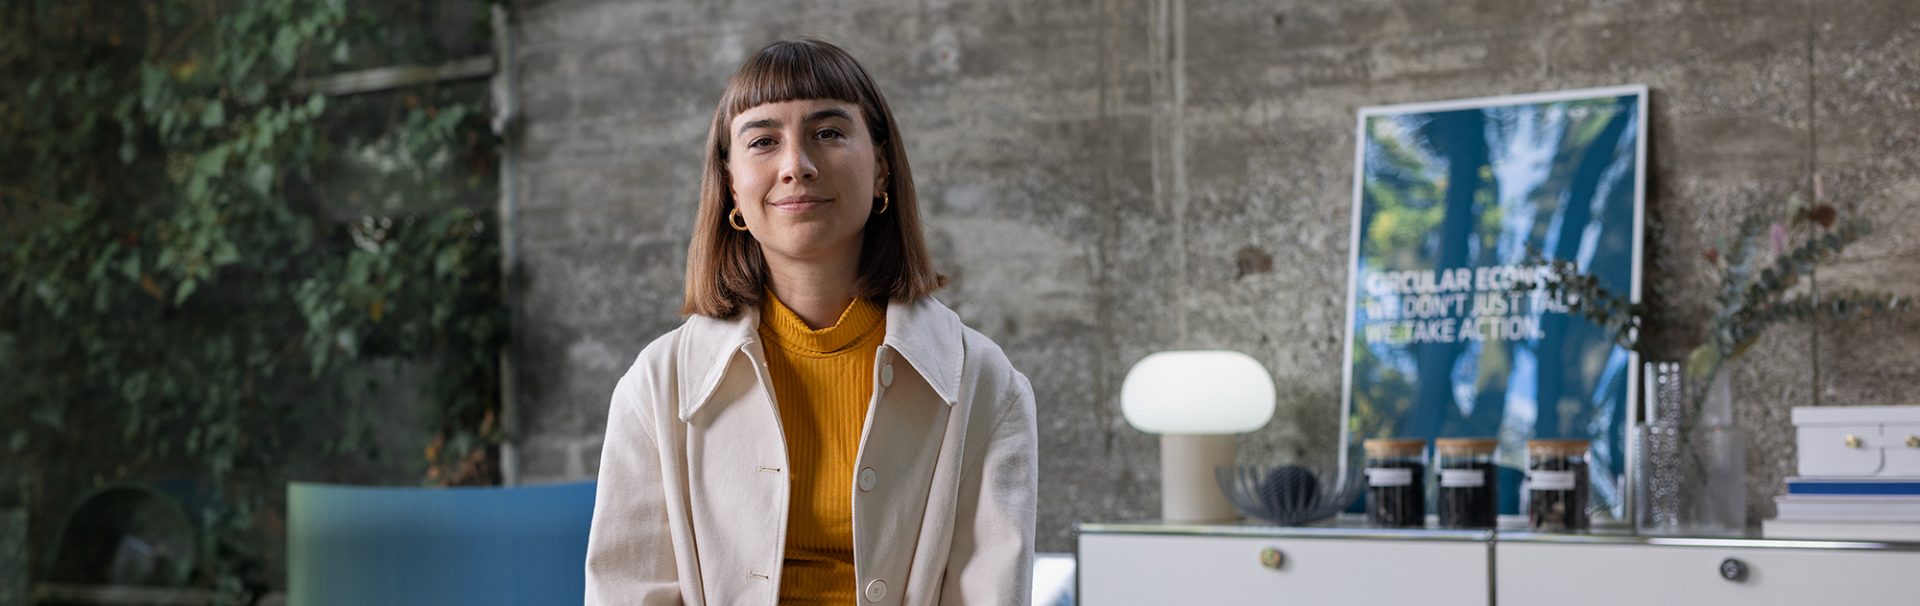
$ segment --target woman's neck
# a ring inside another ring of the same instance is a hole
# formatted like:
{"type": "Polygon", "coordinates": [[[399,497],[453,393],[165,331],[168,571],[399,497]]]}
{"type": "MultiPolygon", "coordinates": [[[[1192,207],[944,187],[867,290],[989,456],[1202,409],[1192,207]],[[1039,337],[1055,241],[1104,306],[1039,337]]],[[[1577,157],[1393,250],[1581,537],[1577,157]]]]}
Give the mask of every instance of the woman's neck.
{"type": "Polygon", "coordinates": [[[856,273],[852,267],[838,268],[809,264],[781,264],[769,267],[771,278],[770,289],[788,309],[792,311],[812,329],[816,330],[834,325],[853,300],[856,273]]]}

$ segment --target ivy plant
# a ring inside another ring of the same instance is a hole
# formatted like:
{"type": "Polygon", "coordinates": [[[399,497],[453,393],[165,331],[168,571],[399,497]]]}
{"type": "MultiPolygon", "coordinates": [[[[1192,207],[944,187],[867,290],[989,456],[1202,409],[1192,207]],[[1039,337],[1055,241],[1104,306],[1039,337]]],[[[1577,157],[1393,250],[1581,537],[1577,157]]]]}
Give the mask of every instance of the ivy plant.
{"type": "Polygon", "coordinates": [[[353,98],[310,93],[311,78],[408,56],[394,41],[432,40],[432,28],[342,0],[25,0],[0,6],[0,245],[0,497],[30,510],[34,553],[44,554],[66,507],[89,490],[115,482],[184,477],[198,496],[184,497],[201,527],[197,583],[237,600],[274,584],[279,508],[285,482],[301,472],[368,458],[379,420],[393,417],[368,395],[381,380],[403,375],[421,386],[416,468],[424,484],[485,484],[497,481],[493,455],[500,440],[497,356],[506,334],[491,202],[495,165],[481,86],[427,86],[353,98]]]}

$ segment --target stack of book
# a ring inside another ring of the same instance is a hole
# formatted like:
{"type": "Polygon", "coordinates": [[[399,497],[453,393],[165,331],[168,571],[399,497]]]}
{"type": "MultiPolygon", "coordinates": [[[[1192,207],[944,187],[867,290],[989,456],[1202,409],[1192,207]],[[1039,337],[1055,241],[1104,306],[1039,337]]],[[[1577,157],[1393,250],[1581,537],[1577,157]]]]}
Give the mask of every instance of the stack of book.
{"type": "Polygon", "coordinates": [[[1771,538],[1889,541],[1920,541],[1920,477],[1796,477],[1786,479],[1786,494],[1776,497],[1777,512],[1776,517],[1762,522],[1763,536],[1771,538]]]}
{"type": "Polygon", "coordinates": [[[1769,538],[1920,542],[1920,406],[1832,406],[1793,408],[1792,418],[1796,431],[1798,477],[1787,478],[1785,494],[1776,498],[1778,514],[1762,524],[1763,535],[1769,538]]]}

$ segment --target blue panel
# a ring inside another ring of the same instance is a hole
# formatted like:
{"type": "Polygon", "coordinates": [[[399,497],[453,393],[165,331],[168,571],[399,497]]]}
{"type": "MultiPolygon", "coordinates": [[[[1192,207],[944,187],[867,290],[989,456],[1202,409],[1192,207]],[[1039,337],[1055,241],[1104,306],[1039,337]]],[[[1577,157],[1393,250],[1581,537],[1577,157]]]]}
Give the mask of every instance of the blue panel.
{"type": "Polygon", "coordinates": [[[584,559],[594,503],[595,484],[581,483],[503,488],[411,488],[359,487],[293,483],[288,488],[288,562],[289,600],[292,605],[577,604],[584,600],[584,559]]]}
{"type": "Polygon", "coordinates": [[[1788,493],[1794,495],[1881,495],[1920,496],[1920,482],[1909,481],[1820,481],[1789,479],[1788,484],[1788,493]]]}

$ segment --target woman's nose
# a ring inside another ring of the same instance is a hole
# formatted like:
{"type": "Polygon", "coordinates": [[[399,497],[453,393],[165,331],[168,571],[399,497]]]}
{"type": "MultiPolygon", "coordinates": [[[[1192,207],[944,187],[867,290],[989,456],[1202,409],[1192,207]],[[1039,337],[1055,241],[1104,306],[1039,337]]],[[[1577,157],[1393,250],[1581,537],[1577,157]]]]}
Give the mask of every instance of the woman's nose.
{"type": "Polygon", "coordinates": [[[793,145],[788,147],[788,151],[782,165],[781,182],[790,184],[796,180],[812,181],[817,178],[817,169],[812,162],[804,145],[793,145]]]}

